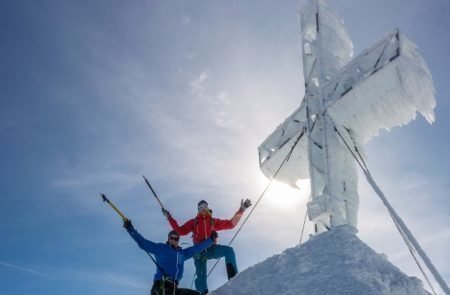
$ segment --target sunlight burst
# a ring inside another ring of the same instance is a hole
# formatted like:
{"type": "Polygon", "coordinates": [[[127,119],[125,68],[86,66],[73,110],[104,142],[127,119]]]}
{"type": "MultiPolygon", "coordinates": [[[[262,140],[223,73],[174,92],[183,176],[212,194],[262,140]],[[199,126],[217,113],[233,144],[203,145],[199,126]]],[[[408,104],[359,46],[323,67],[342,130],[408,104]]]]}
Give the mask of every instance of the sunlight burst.
{"type": "Polygon", "coordinates": [[[267,201],[271,204],[269,205],[282,209],[294,209],[307,202],[310,194],[310,188],[309,179],[305,180],[299,180],[297,183],[298,189],[289,186],[289,185],[275,181],[272,184],[270,189],[269,189],[267,201]]]}

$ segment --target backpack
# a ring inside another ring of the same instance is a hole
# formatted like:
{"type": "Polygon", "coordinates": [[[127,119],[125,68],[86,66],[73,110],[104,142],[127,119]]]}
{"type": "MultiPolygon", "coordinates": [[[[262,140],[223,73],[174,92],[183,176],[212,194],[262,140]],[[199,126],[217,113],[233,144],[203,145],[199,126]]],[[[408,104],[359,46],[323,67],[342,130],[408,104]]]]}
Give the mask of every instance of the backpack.
{"type": "MultiPolygon", "coordinates": [[[[195,234],[195,229],[199,222],[197,215],[194,219],[194,223],[192,231],[193,235],[195,234]]],[[[215,221],[214,218],[211,217],[210,220],[210,225],[212,230],[214,230],[214,225],[215,221]]]]}
{"type": "MultiPolygon", "coordinates": [[[[198,224],[199,223],[197,215],[194,219],[194,227],[192,228],[192,232],[194,232],[195,228],[198,224]]],[[[214,230],[214,218],[211,217],[210,221],[209,219],[209,224],[210,224],[212,229],[214,230]]]]}

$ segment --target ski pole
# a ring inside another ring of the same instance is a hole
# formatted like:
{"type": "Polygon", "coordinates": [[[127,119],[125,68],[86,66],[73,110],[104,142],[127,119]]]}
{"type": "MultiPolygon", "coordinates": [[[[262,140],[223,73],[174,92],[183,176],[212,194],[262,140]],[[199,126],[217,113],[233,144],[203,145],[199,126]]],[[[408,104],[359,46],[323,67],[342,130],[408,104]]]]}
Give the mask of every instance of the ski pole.
{"type": "Polygon", "coordinates": [[[165,210],[164,206],[160,200],[158,196],[147,179],[143,174],[143,177],[147,185],[153,194],[157,201],[163,210],[164,208],[165,210]]]}
{"type": "MultiPolygon", "coordinates": [[[[118,213],[123,220],[124,221],[128,220],[122,212],[107,198],[105,194],[101,193],[100,195],[101,195],[103,201],[108,203],[111,207],[113,209],[118,213]]],[[[152,255],[146,251],[145,252],[153,262],[160,271],[166,276],[167,276],[167,274],[161,266],[160,266],[152,255]]],[[[139,240],[136,240],[137,244],[141,247],[140,248],[144,249],[144,247],[139,240]]]]}
{"type": "Polygon", "coordinates": [[[101,195],[103,201],[108,203],[111,207],[112,209],[116,211],[119,216],[123,219],[123,221],[127,220],[126,216],[107,198],[105,194],[101,193],[100,195],[101,195]]]}

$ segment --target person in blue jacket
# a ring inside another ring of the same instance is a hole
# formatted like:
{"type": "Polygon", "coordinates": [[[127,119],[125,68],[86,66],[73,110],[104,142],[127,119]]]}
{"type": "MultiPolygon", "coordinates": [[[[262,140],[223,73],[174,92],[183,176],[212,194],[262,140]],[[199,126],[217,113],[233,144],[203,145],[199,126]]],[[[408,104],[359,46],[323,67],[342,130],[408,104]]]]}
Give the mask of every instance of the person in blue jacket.
{"type": "Polygon", "coordinates": [[[166,243],[156,243],[142,237],[133,226],[130,220],[126,219],[123,226],[138,245],[144,251],[155,255],[157,270],[156,274],[154,276],[154,283],[151,291],[151,295],[195,295],[200,294],[196,291],[188,289],[178,288],[178,285],[183,276],[184,268],[184,262],[203,251],[213,244],[213,242],[217,237],[217,233],[212,233],[210,238],[201,243],[194,246],[183,249],[179,246],[180,235],[174,230],[170,231],[168,235],[168,239],[166,243]]]}

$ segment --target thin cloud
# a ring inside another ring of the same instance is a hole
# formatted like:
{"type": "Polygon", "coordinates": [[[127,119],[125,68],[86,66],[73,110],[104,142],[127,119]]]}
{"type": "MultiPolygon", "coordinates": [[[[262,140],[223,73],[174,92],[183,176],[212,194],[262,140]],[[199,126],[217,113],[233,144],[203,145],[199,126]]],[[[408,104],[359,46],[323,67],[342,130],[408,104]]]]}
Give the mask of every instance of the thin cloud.
{"type": "Polygon", "coordinates": [[[140,280],[128,275],[114,273],[108,272],[100,272],[93,275],[98,279],[101,280],[109,284],[119,285],[124,287],[128,287],[138,289],[147,289],[148,287],[148,283],[144,281],[140,280]]]}
{"type": "Polygon", "coordinates": [[[200,95],[205,91],[206,87],[206,83],[209,77],[208,73],[206,71],[202,71],[199,75],[199,76],[194,79],[190,82],[191,91],[193,94],[200,95]]]}
{"type": "Polygon", "coordinates": [[[216,95],[215,104],[217,104],[230,105],[231,103],[230,98],[229,100],[229,95],[227,91],[221,91],[216,95]]]}
{"type": "Polygon", "coordinates": [[[38,271],[28,268],[21,267],[16,265],[0,261],[0,265],[6,267],[29,273],[43,278],[55,280],[55,278],[53,277],[38,271]]]}
{"type": "Polygon", "coordinates": [[[420,189],[427,188],[433,185],[433,180],[430,179],[425,175],[421,173],[415,172],[411,172],[407,173],[400,179],[399,184],[400,188],[401,188],[408,191],[414,191],[420,189]]]}
{"type": "Polygon", "coordinates": [[[125,287],[125,288],[145,290],[148,289],[149,282],[126,274],[108,271],[89,269],[62,269],[60,271],[63,276],[71,280],[76,281],[82,282],[85,284],[95,283],[95,284],[99,283],[111,286],[125,287]]]}
{"type": "Polygon", "coordinates": [[[220,111],[216,113],[216,120],[215,122],[217,126],[222,127],[226,127],[233,123],[233,120],[228,120],[227,117],[228,113],[224,111],[220,111]]]}
{"type": "Polygon", "coordinates": [[[215,126],[224,128],[226,127],[241,126],[241,124],[236,124],[235,120],[231,118],[230,114],[227,108],[231,105],[228,92],[226,91],[221,91],[216,94],[212,93],[208,89],[209,84],[210,80],[210,76],[206,70],[204,70],[194,79],[189,83],[190,85],[191,92],[194,96],[196,103],[204,104],[209,117],[214,122],[215,126]]]}
{"type": "Polygon", "coordinates": [[[231,101],[229,95],[227,91],[222,91],[216,94],[213,101],[213,111],[215,118],[215,122],[216,126],[225,128],[226,127],[239,127],[243,124],[236,124],[236,120],[232,118],[232,115],[230,114],[231,108],[231,101]]]}
{"type": "Polygon", "coordinates": [[[70,188],[70,189],[83,187],[87,187],[100,184],[108,184],[120,182],[123,188],[128,188],[133,186],[136,180],[136,178],[140,177],[140,174],[134,173],[129,173],[111,172],[99,174],[100,173],[90,173],[86,172],[83,174],[76,174],[52,180],[49,184],[53,187],[60,188],[70,188]]]}

